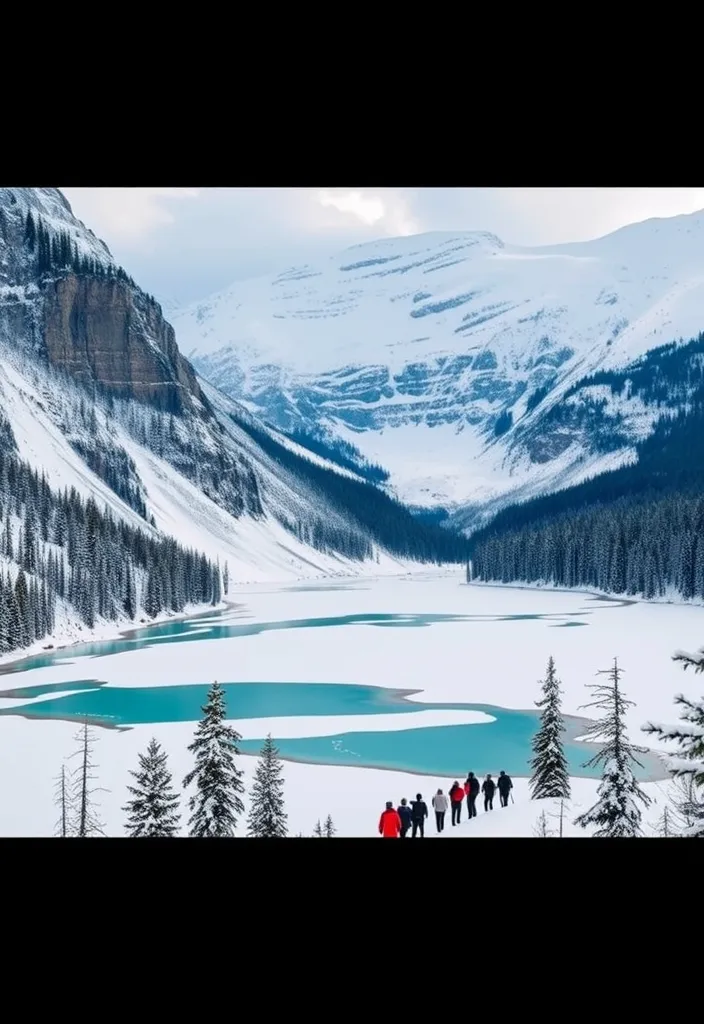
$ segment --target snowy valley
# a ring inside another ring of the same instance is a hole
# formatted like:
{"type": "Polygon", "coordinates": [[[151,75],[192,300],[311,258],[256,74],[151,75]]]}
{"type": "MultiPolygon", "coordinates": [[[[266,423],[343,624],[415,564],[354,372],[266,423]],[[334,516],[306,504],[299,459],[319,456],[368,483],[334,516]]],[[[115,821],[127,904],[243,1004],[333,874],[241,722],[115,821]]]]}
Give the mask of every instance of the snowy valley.
{"type": "MultiPolygon", "coordinates": [[[[126,795],[151,739],[163,745],[184,813],[169,835],[243,834],[262,778],[258,756],[269,733],[280,756],[290,835],[310,836],[329,815],[338,836],[374,836],[383,803],[448,790],[454,778],[505,770],[513,777],[515,802],[442,835],[534,835],[541,809],[556,814],[555,799],[532,800],[528,787],[541,675],[552,656],[564,685],[564,749],[573,797],[565,834],[593,835],[572,822],[595,801],[601,776],[583,709],[594,674],[620,659],[630,705],[622,724],[630,742],[650,744],[633,776],[653,801],[643,816],[643,834],[652,835],[674,792],[662,738],[643,741],[642,725],[676,719],[673,700],[684,684],[673,651],[700,648],[704,571],[704,510],[699,467],[704,403],[704,215],[634,225],[599,241],[544,250],[517,249],[488,234],[447,234],[388,240],[355,248],[321,266],[290,269],[274,279],[248,281],[166,320],[158,301],[141,290],[55,189],[2,188],[0,206],[0,778],[21,777],[0,799],[0,835],[124,835],[126,795]],[[199,797],[191,745],[197,728],[207,751],[237,763],[242,804],[221,830],[199,797]],[[88,727],[102,796],[82,825],[62,831],[51,783],[80,782],[69,760],[88,727]],[[199,833],[185,812],[186,793],[200,806],[199,833]],[[599,475],[618,466],[605,501],[599,475]],[[584,491],[558,491],[595,475],[584,491]],[[548,504],[510,506],[535,495],[548,504]]],[[[164,763],[152,745],[152,779],[166,792],[164,763]]]]}

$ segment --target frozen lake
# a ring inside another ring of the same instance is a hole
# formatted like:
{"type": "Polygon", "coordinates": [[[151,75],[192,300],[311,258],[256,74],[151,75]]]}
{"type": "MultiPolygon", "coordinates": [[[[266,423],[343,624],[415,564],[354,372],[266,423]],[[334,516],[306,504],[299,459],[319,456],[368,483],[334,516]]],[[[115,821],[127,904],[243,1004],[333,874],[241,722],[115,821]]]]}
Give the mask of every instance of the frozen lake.
{"type": "MultiPolygon", "coordinates": [[[[20,762],[32,760],[24,790],[24,813],[14,792],[0,798],[0,834],[50,834],[55,816],[51,803],[51,781],[74,746],[75,723],[87,717],[97,727],[100,782],[111,790],[103,802],[109,834],[120,834],[127,773],[153,734],[168,750],[177,780],[191,767],[187,747],[210,681],[217,679],[227,688],[228,712],[243,738],[242,753],[256,753],[266,732],[272,732],[285,759],[309,764],[287,764],[292,830],[310,833],[317,818],[331,812],[345,834],[371,834],[383,800],[448,786],[469,770],[527,776],[540,677],[551,654],[563,683],[567,730],[566,747],[572,776],[590,778],[594,771],[582,767],[595,748],[579,742],[589,697],[586,685],[617,656],[624,670],[624,691],[637,705],[628,718],[633,740],[645,746],[639,727],[646,718],[673,720],[672,697],[690,682],[670,659],[674,649],[701,647],[702,609],[615,601],[577,593],[465,585],[461,575],[426,574],[403,578],[292,586],[259,585],[237,588],[228,595],[234,606],[225,611],[143,629],[116,639],[42,654],[0,668],[0,758],[4,776],[21,777],[20,762]],[[348,780],[331,808],[323,774],[348,780]],[[305,775],[304,793],[294,791],[305,775]],[[379,795],[370,797],[373,778],[379,795]]],[[[662,779],[665,774],[657,757],[644,755],[641,779],[662,779]]],[[[254,760],[243,758],[249,775],[254,760]]]]}

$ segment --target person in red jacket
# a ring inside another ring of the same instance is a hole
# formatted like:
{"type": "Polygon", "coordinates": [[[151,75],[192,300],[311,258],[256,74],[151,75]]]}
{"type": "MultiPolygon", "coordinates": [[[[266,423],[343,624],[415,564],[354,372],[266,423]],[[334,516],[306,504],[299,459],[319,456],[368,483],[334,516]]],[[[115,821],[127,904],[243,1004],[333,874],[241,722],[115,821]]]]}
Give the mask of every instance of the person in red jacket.
{"type": "Polygon", "coordinates": [[[451,825],[460,824],[461,809],[465,794],[464,789],[456,780],[449,792],[451,807],[451,825]]]}
{"type": "Polygon", "coordinates": [[[382,813],[379,822],[379,833],[385,838],[399,838],[402,825],[400,816],[393,806],[392,801],[387,801],[385,810],[382,813]]]}

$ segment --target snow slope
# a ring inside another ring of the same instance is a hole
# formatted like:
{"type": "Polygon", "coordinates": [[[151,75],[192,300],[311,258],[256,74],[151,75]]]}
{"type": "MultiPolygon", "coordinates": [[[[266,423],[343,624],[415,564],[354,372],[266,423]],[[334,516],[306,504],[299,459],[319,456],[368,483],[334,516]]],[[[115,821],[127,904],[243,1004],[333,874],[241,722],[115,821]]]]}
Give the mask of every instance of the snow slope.
{"type": "MultiPolygon", "coordinates": [[[[625,366],[655,346],[696,335],[704,323],[704,211],[691,215],[646,221],[593,241],[534,249],[514,247],[486,233],[434,233],[359,245],[313,265],[290,268],[277,275],[241,282],[172,316],[179,345],[202,375],[280,428],[312,430],[353,442],[367,458],[386,466],[402,499],[421,504],[478,502],[509,491],[523,498],[548,488],[576,482],[605,468],[586,437],[565,438],[555,433],[528,443],[516,436],[516,425],[532,422],[572,384],[600,366],[625,366]],[[550,397],[534,413],[525,412],[529,396],[544,387],[550,397]],[[493,432],[499,415],[511,411],[514,425],[497,440],[493,432]]],[[[650,409],[629,408],[634,438],[648,432],[657,415],[650,409]]],[[[609,457],[609,466],[632,456],[627,446],[609,457]]]]}
{"type": "MultiPolygon", "coordinates": [[[[314,498],[306,498],[304,489],[294,490],[279,478],[279,471],[244,431],[226,422],[239,453],[251,459],[270,499],[267,516],[259,521],[247,516],[233,517],[169,464],[144,445],[139,444],[116,417],[106,418],[110,442],[123,448],[134,461],[136,473],[145,490],[148,513],[154,517],[157,529],[221,562],[227,561],[232,579],[247,582],[292,579],[329,575],[353,575],[372,571],[397,573],[406,568],[405,564],[380,552],[378,562],[361,564],[342,557],[324,554],[302,544],[271,515],[277,501],[291,508],[314,509],[314,498]]],[[[12,427],[18,446],[18,456],[46,475],[54,489],[74,488],[85,497],[93,497],[102,509],[106,504],[117,516],[148,532],[150,526],[97,476],[71,446],[60,425],[70,414],[71,402],[78,399],[69,391],[58,394],[51,378],[38,364],[27,365],[24,360],[6,351],[0,365],[0,404],[12,427]]],[[[222,396],[219,401],[222,414],[233,405],[222,396]]]]}

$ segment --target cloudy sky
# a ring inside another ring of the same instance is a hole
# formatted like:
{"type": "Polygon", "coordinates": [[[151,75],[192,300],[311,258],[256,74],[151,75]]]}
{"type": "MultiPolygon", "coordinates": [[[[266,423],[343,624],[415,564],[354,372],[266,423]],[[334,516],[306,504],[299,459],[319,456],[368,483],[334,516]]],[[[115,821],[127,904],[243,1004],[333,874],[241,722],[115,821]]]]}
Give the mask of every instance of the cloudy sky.
{"type": "Polygon", "coordinates": [[[105,240],[116,258],[145,290],[153,293],[168,306],[199,300],[238,279],[275,271],[366,240],[437,230],[482,230],[494,232],[506,242],[521,245],[540,245],[596,238],[631,222],[692,212],[704,208],[704,188],[167,188],[62,188],[76,215],[105,240]]]}

